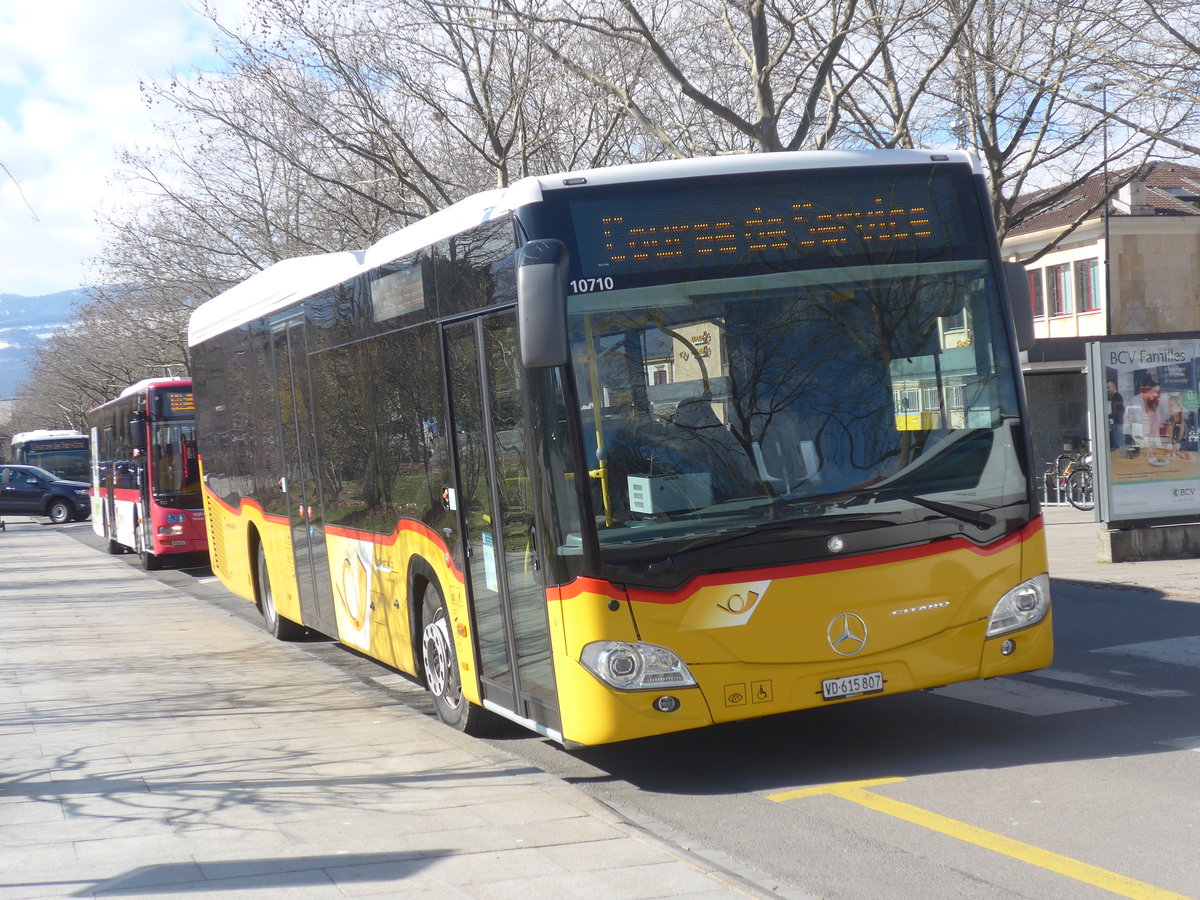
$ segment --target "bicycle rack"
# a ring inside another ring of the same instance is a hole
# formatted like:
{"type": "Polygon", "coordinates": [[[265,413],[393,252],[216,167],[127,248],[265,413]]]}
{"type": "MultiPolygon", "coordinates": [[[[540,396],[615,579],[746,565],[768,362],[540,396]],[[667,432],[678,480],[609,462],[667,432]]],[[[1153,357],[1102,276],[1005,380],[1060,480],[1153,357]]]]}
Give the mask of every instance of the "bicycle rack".
{"type": "Polygon", "coordinates": [[[1062,454],[1056,460],[1048,462],[1042,478],[1041,491],[1043,505],[1067,505],[1067,500],[1065,466],[1066,462],[1071,458],[1071,454],[1062,454]]]}

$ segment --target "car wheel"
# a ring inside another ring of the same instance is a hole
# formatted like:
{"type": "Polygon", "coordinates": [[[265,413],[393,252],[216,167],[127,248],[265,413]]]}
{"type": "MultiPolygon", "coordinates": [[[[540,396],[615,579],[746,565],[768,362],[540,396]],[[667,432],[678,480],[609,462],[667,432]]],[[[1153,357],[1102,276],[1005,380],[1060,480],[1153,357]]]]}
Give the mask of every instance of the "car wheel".
{"type": "Polygon", "coordinates": [[[50,504],[47,510],[47,515],[54,524],[60,525],[70,521],[73,515],[73,510],[70,503],[64,499],[59,498],[53,500],[50,504]]]}

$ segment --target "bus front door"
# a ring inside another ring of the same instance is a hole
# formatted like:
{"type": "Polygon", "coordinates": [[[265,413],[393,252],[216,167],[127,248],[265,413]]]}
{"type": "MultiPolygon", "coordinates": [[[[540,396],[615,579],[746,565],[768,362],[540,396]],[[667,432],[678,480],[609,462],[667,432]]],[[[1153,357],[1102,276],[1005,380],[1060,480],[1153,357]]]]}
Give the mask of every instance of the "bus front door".
{"type": "Polygon", "coordinates": [[[303,318],[295,318],[273,325],[274,369],[280,424],[280,442],[282,475],[278,483],[283,493],[290,525],[297,586],[304,625],[332,637],[338,637],[325,540],[309,391],[309,381],[303,318]]]}
{"type": "Polygon", "coordinates": [[[457,488],[455,502],[466,546],[467,590],[473,617],[483,699],[511,711],[525,721],[557,731],[561,728],[555,687],[545,593],[534,535],[534,508],[526,439],[515,313],[510,311],[444,326],[444,335],[451,406],[451,427],[457,451],[457,488]]]}

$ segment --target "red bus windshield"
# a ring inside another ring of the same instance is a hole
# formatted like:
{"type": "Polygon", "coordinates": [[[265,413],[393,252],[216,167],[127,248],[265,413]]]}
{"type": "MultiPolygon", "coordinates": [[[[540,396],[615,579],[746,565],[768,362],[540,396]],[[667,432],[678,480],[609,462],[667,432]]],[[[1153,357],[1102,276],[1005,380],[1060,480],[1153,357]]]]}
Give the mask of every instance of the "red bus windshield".
{"type": "Polygon", "coordinates": [[[199,491],[199,481],[194,422],[159,422],[154,425],[152,446],[153,460],[153,489],[155,494],[199,491]]]}

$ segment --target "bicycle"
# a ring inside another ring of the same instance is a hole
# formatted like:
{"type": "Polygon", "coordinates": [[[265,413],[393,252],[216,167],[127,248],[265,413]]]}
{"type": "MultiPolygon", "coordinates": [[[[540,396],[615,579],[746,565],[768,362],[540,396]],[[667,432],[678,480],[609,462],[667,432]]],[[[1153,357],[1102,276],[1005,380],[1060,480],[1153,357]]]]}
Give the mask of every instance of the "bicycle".
{"type": "Polygon", "coordinates": [[[1086,446],[1082,446],[1070,458],[1063,469],[1063,485],[1068,501],[1074,508],[1085,511],[1094,510],[1095,502],[1091,453],[1086,450],[1086,446]]]}

